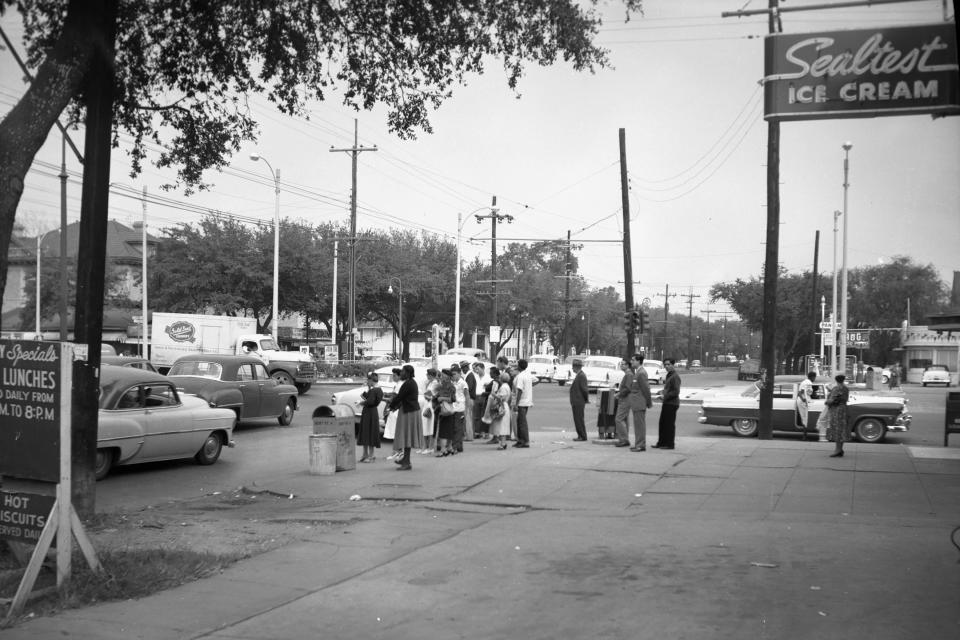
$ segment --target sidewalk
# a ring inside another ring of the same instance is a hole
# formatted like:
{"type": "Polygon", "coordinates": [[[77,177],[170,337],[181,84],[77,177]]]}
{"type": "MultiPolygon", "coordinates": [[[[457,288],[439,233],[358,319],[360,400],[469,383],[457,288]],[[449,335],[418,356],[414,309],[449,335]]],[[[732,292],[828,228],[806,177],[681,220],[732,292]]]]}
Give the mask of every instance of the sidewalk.
{"type": "Polygon", "coordinates": [[[136,601],[106,603],[27,622],[0,632],[0,639],[338,638],[703,638],[948,638],[960,634],[960,555],[949,537],[960,522],[960,449],[849,444],[844,458],[828,458],[832,445],[795,441],[718,438],[677,438],[677,450],[636,453],[595,442],[575,443],[541,431],[533,434],[531,448],[503,450],[468,442],[464,454],[450,458],[415,457],[411,473],[380,462],[330,476],[311,476],[299,468],[258,480],[259,486],[327,501],[326,516],[352,522],[330,532],[323,543],[296,543],[236,564],[221,574],[136,601]]]}

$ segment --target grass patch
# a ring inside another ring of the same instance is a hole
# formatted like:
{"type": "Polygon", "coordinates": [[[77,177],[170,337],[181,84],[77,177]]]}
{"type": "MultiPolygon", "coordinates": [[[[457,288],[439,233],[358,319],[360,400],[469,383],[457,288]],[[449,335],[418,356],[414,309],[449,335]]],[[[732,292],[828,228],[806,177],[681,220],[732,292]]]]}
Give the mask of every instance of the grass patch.
{"type": "MultiPolygon", "coordinates": [[[[229,554],[225,555],[176,549],[140,549],[136,550],[109,551],[98,555],[103,569],[100,573],[93,573],[82,554],[76,553],[72,561],[72,577],[64,589],[31,599],[20,615],[49,615],[64,609],[77,608],[101,602],[138,598],[205,577],[222,570],[242,558],[241,555],[229,554]]],[[[56,585],[55,571],[51,564],[42,568],[33,590],[37,590],[56,585]]],[[[19,584],[20,577],[13,581],[7,580],[0,587],[0,596],[12,598],[19,584]]],[[[0,617],[0,628],[4,618],[0,617]]]]}

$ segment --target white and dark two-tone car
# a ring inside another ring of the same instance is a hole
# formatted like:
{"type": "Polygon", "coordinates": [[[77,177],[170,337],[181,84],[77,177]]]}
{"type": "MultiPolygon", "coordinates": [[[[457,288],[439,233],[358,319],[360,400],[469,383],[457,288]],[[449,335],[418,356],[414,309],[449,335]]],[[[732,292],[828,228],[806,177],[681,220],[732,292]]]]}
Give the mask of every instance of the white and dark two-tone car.
{"type": "Polygon", "coordinates": [[[232,436],[237,417],[232,410],[212,408],[204,399],[177,392],[173,381],[159,374],[133,367],[103,366],[100,370],[100,388],[95,476],[101,480],[116,466],[194,457],[199,464],[208,465],[217,462],[224,446],[233,446],[232,436]]]}
{"type": "MultiPolygon", "coordinates": [[[[862,442],[873,443],[883,441],[888,432],[904,432],[908,430],[913,417],[907,413],[908,400],[903,397],[864,393],[856,389],[851,389],[847,408],[849,424],[855,437],[862,442]]],[[[755,437],[759,430],[759,404],[760,388],[759,383],[755,383],[735,394],[719,394],[703,399],[698,419],[700,423],[731,427],[736,436],[755,437]]],[[[778,378],[774,384],[772,421],[774,431],[801,433],[803,429],[798,418],[797,405],[797,395],[801,376],[792,379],[778,378]]],[[[826,383],[815,381],[813,398],[808,409],[808,432],[816,433],[816,422],[825,405],[826,383]]]]}

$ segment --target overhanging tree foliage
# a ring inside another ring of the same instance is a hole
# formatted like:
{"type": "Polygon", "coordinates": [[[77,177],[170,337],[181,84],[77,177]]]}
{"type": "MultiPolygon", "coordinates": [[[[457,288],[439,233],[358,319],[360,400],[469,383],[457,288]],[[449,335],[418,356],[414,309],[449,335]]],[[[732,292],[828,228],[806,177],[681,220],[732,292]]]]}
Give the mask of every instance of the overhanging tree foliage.
{"type": "MultiPolygon", "coordinates": [[[[600,21],[598,1],[542,0],[538,2],[481,0],[429,4],[399,0],[333,3],[317,0],[288,0],[273,3],[217,1],[185,3],[181,0],[118,0],[116,29],[114,131],[131,135],[131,176],[138,175],[145,160],[177,170],[176,183],[190,189],[203,187],[203,172],[224,167],[243,143],[257,139],[257,125],[245,104],[247,95],[264,95],[283,112],[308,117],[307,102],[335,96],[356,109],[385,105],[391,131],[410,138],[419,130],[430,132],[429,111],[437,108],[468,75],[481,73],[493,57],[504,66],[508,87],[516,88],[526,62],[547,65],[562,59],[578,70],[593,70],[607,63],[606,51],[593,44],[600,21]],[[159,145],[162,150],[151,159],[147,144],[159,145]]],[[[0,12],[15,6],[23,13],[28,64],[36,73],[32,85],[0,124],[0,298],[6,283],[7,251],[27,169],[58,118],[66,111],[69,123],[83,122],[82,106],[78,99],[94,56],[95,41],[88,37],[99,16],[85,0],[26,2],[0,0],[0,12]]],[[[624,0],[627,16],[641,9],[641,0],[624,0]]]]}

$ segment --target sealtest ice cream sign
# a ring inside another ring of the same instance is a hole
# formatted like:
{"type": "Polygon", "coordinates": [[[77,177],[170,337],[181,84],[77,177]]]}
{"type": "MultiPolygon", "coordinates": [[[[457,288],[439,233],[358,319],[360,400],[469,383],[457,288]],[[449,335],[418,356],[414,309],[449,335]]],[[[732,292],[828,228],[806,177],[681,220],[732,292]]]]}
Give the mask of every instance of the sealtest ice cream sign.
{"type": "Polygon", "coordinates": [[[960,95],[958,91],[958,66],[956,34],[953,24],[837,31],[814,34],[775,34],[765,37],[765,118],[769,120],[791,120],[923,114],[960,114],[960,95]]]}

